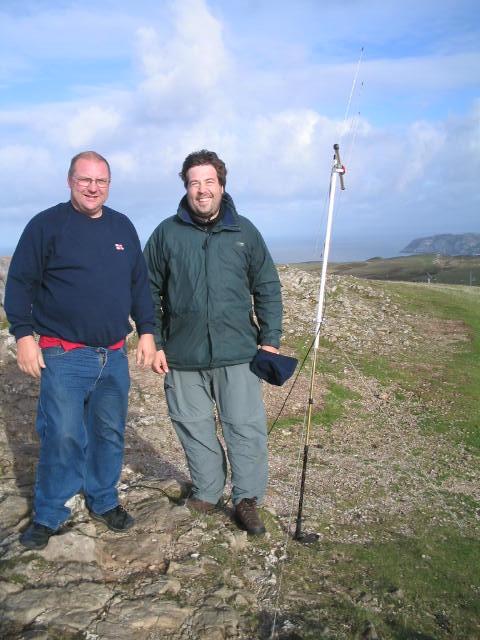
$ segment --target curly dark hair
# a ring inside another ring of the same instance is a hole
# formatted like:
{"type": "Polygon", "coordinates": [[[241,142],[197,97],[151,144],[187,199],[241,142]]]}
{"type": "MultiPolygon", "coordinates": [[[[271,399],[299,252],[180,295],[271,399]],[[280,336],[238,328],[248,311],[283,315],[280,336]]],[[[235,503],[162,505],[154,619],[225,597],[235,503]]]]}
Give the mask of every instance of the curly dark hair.
{"type": "Polygon", "coordinates": [[[226,184],[226,180],[227,170],[224,162],[219,158],[215,152],[204,149],[199,151],[193,152],[187,156],[183,163],[182,169],[179,175],[187,189],[188,184],[188,179],[187,174],[189,169],[195,166],[204,165],[213,165],[216,171],[219,183],[224,188],[226,184]]]}

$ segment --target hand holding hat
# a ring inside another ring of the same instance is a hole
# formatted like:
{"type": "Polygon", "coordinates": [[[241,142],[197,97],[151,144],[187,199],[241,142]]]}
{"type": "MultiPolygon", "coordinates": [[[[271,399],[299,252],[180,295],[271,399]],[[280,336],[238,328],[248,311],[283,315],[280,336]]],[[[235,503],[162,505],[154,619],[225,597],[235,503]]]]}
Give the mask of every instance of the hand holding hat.
{"type": "Polygon", "coordinates": [[[270,384],[281,386],[292,376],[298,363],[297,359],[268,351],[260,348],[250,364],[250,368],[253,373],[270,384]]]}

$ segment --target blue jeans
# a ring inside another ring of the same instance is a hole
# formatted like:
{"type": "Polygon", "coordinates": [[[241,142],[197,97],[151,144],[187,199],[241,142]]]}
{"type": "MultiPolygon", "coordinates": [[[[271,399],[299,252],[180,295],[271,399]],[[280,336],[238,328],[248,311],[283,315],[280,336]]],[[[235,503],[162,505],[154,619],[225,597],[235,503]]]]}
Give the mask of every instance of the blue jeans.
{"type": "Polygon", "coordinates": [[[257,498],[258,504],[262,502],[266,490],[268,475],[268,450],[266,418],[262,395],[262,384],[260,379],[250,371],[248,363],[195,371],[182,371],[170,368],[165,377],[164,387],[171,420],[185,452],[192,482],[194,497],[214,504],[221,498],[225,486],[227,474],[227,462],[223,447],[218,437],[214,411],[215,402],[231,468],[232,500],[235,506],[244,498],[257,498]]]}
{"type": "Polygon", "coordinates": [[[43,348],[43,355],[46,366],[42,371],[40,392],[37,415],[37,431],[42,441],[36,475],[34,505],[35,514],[34,521],[55,530],[71,515],[64,503],[80,491],[84,494],[88,508],[97,513],[104,513],[118,505],[117,483],[121,474],[124,446],[124,435],[130,382],[125,344],[121,350],[87,347],[66,351],[61,347],[43,348]]]}

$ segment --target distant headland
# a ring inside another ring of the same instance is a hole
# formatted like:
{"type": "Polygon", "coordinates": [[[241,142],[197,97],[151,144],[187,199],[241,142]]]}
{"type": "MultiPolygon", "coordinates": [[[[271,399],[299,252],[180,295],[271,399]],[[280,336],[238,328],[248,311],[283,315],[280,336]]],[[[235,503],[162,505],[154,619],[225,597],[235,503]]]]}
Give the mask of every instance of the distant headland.
{"type": "Polygon", "coordinates": [[[410,242],[401,252],[403,254],[437,254],[451,256],[458,256],[463,255],[467,256],[480,255],[480,233],[466,233],[464,234],[442,234],[416,239],[410,242]]]}

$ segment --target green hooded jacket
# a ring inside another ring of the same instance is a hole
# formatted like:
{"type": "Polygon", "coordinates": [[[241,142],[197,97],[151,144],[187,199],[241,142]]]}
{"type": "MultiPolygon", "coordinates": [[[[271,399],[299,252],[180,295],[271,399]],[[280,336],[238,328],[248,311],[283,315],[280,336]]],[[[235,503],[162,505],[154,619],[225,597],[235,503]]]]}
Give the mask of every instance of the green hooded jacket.
{"type": "Polygon", "coordinates": [[[259,232],[249,220],[237,213],[231,197],[225,193],[222,198],[223,216],[216,225],[206,230],[192,222],[185,196],[181,201],[176,215],[164,220],[151,235],[144,249],[156,315],[155,338],[157,349],[164,349],[169,367],[182,370],[197,370],[244,363],[251,361],[260,345],[279,347],[282,327],[282,305],[280,281],[271,256],[259,232]]]}

